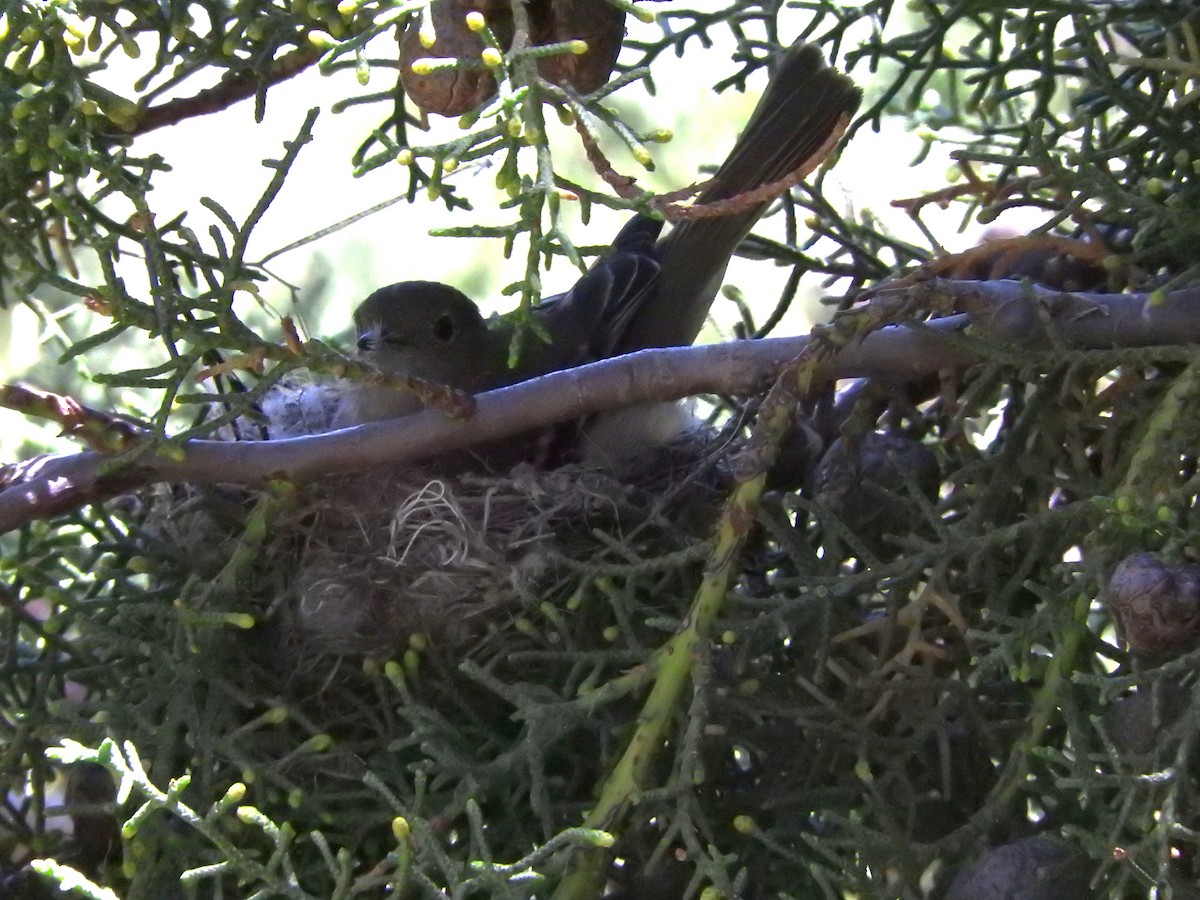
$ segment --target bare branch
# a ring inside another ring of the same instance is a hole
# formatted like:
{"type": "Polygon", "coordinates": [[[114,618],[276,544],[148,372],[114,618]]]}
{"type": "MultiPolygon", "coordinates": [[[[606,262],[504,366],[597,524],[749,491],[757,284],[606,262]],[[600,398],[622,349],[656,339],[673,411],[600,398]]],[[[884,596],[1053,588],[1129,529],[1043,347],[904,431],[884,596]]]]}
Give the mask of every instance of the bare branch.
{"type": "Polygon", "coordinates": [[[145,429],[129,419],[94,409],[66,396],[21,385],[0,385],[0,405],[30,416],[52,420],[62,425],[62,434],[77,438],[95,450],[103,452],[117,452],[128,449],[147,434],[145,429]]]}
{"type": "MultiPolygon", "coordinates": [[[[308,437],[258,442],[189,441],[177,457],[156,456],[143,449],[120,458],[92,452],[36,458],[8,468],[0,495],[0,532],[155,482],[254,483],[277,477],[302,480],[435,457],[512,438],[551,424],[641,403],[664,402],[704,393],[746,396],[761,392],[810,342],[809,336],[694,347],[647,350],[548,375],[478,396],[475,416],[458,422],[435,410],[308,437]]],[[[988,348],[1004,343],[1029,348],[1091,349],[1200,343],[1200,289],[1185,289],[1153,303],[1153,295],[1065,294],[1011,281],[961,282],[934,280],[906,288],[941,306],[966,310],[928,322],[884,328],[839,352],[824,369],[827,382],[859,376],[901,385],[944,370],[963,370],[984,360],[988,348]],[[963,337],[970,324],[982,340],[963,337]]]]}
{"type": "Polygon", "coordinates": [[[191,96],[173,99],[145,109],[132,122],[126,131],[130,134],[139,135],[198,116],[218,112],[254,95],[259,91],[293,77],[318,61],[322,51],[314,47],[299,47],[261,67],[239,70],[229,75],[213,87],[202,90],[191,96]]]}

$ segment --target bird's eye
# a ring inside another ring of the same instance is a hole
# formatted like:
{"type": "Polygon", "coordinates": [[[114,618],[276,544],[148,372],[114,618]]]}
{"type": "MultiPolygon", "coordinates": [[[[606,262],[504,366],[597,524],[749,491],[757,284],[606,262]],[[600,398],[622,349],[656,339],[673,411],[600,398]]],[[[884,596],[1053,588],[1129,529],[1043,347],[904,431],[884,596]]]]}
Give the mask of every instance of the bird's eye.
{"type": "Polygon", "coordinates": [[[368,352],[374,349],[375,343],[374,338],[369,335],[364,335],[358,338],[357,345],[358,350],[365,352],[368,352]]]}
{"type": "Polygon", "coordinates": [[[445,313],[434,321],[432,332],[434,337],[439,341],[445,343],[453,339],[455,335],[455,323],[453,317],[450,313],[445,313]]]}

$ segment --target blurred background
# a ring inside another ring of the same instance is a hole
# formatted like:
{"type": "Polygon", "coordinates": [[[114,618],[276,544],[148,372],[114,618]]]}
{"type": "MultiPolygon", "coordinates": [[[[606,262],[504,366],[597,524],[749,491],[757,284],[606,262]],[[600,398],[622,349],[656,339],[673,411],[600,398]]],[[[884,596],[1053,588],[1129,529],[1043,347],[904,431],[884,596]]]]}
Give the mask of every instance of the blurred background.
{"type": "MultiPolygon", "coordinates": [[[[261,161],[279,157],[311,107],[321,108],[312,140],[302,151],[280,194],[252,234],[246,260],[268,260],[258,296],[238,294],[237,313],[267,340],[282,340],[278,317],[293,315],[305,335],[345,346],[352,309],[366,294],[383,283],[415,278],[446,281],[462,289],[488,313],[510,309],[514,302],[499,290],[522,275],[524,245],[505,259],[502,240],[430,236],[430,230],[467,224],[501,225],[513,219],[489,161],[466,165],[445,178],[475,209],[452,211],[420,190],[411,203],[403,199],[409,181],[404,166],[386,166],[355,178],[350,157],[379,121],[378,103],[334,110],[337,101],[392,84],[395,72],[375,70],[367,86],[359,84],[351,68],[323,75],[313,66],[269,90],[262,123],[255,122],[253,100],[135,137],[130,154],[161,157],[171,168],[155,174],[150,199],[156,222],[182,219],[202,239],[219,220],[200,200],[211,196],[240,223],[253,208],[273,173],[261,161]]],[[[704,167],[719,163],[743,127],[767,79],[763,70],[750,74],[745,91],[712,89],[738,72],[731,31],[717,28],[707,48],[694,39],[681,57],[663,53],[654,65],[654,97],[641,81],[619,90],[611,100],[623,118],[644,129],[667,128],[675,137],[666,144],[651,144],[655,170],[646,172],[615,139],[604,146],[615,168],[652,192],[677,190],[704,177],[704,167]]],[[[111,323],[86,309],[76,298],[42,286],[35,297],[53,315],[40,317],[30,305],[18,304],[0,314],[0,372],[5,380],[61,391],[102,406],[149,415],[156,405],[139,390],[101,387],[89,382],[90,374],[146,367],[164,355],[137,330],[63,365],[56,360],[71,342],[104,329],[111,323]]],[[[824,189],[850,218],[865,216],[902,241],[925,242],[909,217],[890,202],[943,187],[958,171],[949,158],[954,133],[933,134],[915,116],[884,117],[879,132],[863,132],[847,145],[824,189]]],[[[761,322],[773,307],[790,270],[769,263],[735,258],[726,281],[741,290],[761,322]]],[[[601,191],[607,191],[585,159],[576,134],[551,115],[547,118],[557,167],[571,179],[601,191]]],[[[6,411],[0,453],[7,459],[41,445],[68,449],[52,428],[6,411]]],[[[830,312],[818,302],[822,294],[836,294],[840,286],[808,278],[776,335],[803,333],[830,312]]],[[[566,203],[571,238],[579,247],[607,245],[629,214],[593,206],[588,224],[566,203]]],[[[138,59],[114,53],[96,79],[121,96],[132,96],[131,83],[147,70],[153,51],[150,38],[143,38],[138,59]]],[[[961,209],[925,210],[925,222],[938,225],[938,239],[947,250],[961,249],[978,239],[979,230],[963,220],[961,209]]],[[[727,338],[738,313],[732,302],[718,300],[703,342],[727,338]]],[[[414,140],[428,146],[460,135],[457,119],[431,115],[428,133],[410,132],[414,140]]],[[[119,273],[133,296],[149,299],[145,262],[129,257],[119,273]]],[[[579,273],[559,257],[542,279],[546,294],[568,289],[579,273]]],[[[365,47],[366,57],[395,58],[395,41],[389,32],[365,47]]],[[[628,17],[630,39],[655,39],[661,27],[628,17]]],[[[113,220],[128,220],[135,212],[126,200],[113,196],[104,209],[113,220]]],[[[88,250],[76,247],[75,258],[84,276],[104,281],[88,250]]],[[[756,233],[782,238],[782,217],[761,222],[756,233]]],[[[852,73],[871,101],[874,79],[862,66],[852,73]]],[[[716,0],[686,4],[700,14],[724,6],[716,0]]],[[[808,17],[799,11],[781,21],[799,31],[808,17]]],[[[935,108],[939,97],[930,91],[927,105],[935,108]]],[[[625,48],[622,64],[638,55],[625,48]]]]}

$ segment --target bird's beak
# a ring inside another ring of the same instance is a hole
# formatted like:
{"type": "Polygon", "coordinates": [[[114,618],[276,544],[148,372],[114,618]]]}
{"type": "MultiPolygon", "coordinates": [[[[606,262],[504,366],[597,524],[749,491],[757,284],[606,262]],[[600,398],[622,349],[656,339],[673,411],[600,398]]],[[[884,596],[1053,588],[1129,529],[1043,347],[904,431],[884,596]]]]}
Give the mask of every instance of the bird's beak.
{"type": "Polygon", "coordinates": [[[359,331],[357,337],[357,352],[361,355],[369,353],[378,347],[382,338],[382,323],[374,323],[369,327],[359,331]]]}

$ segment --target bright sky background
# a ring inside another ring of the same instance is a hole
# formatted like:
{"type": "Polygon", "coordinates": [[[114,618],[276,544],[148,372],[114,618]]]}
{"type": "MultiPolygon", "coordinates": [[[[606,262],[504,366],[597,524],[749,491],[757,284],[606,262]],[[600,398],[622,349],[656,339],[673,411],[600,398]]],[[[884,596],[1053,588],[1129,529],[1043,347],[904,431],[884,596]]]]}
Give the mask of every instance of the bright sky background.
{"type": "MultiPolygon", "coordinates": [[[[350,70],[323,76],[313,69],[271,89],[263,124],[253,122],[253,102],[246,101],[224,112],[179,123],[135,139],[135,155],[161,154],[175,169],[155,176],[151,205],[160,223],[186,211],[188,225],[201,236],[216,219],[198,203],[203,195],[215,198],[240,221],[253,206],[271,175],[260,161],[280,156],[310,107],[322,106],[313,141],[304,148],[284,189],[254,234],[248,258],[254,259],[405,191],[408,173],[399,166],[387,166],[358,179],[351,176],[350,156],[381,115],[373,106],[356,107],[337,115],[328,110],[333,100],[358,91],[377,91],[394,81],[394,71],[377,71],[367,87],[360,87],[350,70]]],[[[300,310],[291,307],[289,290],[269,283],[262,292],[278,313],[298,314],[315,337],[344,337],[354,306],[375,287],[397,280],[420,278],[453,282],[491,311],[512,305],[497,290],[520,273],[523,247],[505,261],[499,241],[429,237],[429,229],[471,221],[421,197],[412,205],[401,203],[272,261],[270,270],[302,288],[300,310]]],[[[744,124],[766,80],[763,73],[752,79],[747,93],[714,94],[710,86],[733,72],[732,43],[721,28],[712,35],[726,38],[707,50],[693,42],[683,60],[665,54],[656,70],[657,97],[648,99],[640,84],[621,91],[615,102],[624,109],[641,108],[644,124],[670,128],[677,137],[666,145],[651,145],[659,169],[649,176],[627,155],[612,153],[614,167],[653,190],[671,190],[698,180],[700,164],[719,162],[744,124]]],[[[881,133],[861,132],[848,148],[834,173],[845,192],[845,209],[869,210],[897,234],[917,241],[913,227],[889,201],[945,186],[951,148],[935,148],[919,171],[908,168],[921,143],[902,121],[891,121],[881,133]]],[[[28,310],[18,307],[12,313],[6,369],[37,385],[46,362],[38,344],[39,324],[28,310]]],[[[727,277],[768,313],[788,272],[767,264],[736,259],[727,277]]],[[[474,220],[498,224],[511,222],[512,211],[500,209],[492,171],[463,169],[453,177],[475,202],[474,220]]],[[[607,243],[625,217],[598,208],[587,228],[577,223],[570,231],[577,245],[607,243]]],[[[556,140],[557,159],[577,181],[587,179],[587,166],[572,132],[560,127],[556,140]]],[[[578,275],[561,259],[543,280],[547,293],[567,289],[578,275]]],[[[810,327],[809,315],[820,312],[811,295],[778,333],[802,333],[810,327]]],[[[148,46],[140,61],[108,72],[108,82],[116,89],[143,71],[151,53],[148,46]]],[[[965,247],[979,232],[954,239],[960,212],[952,210],[943,216],[947,246],[965,247]]],[[[368,56],[395,56],[394,38],[382,37],[366,51],[368,56]]],[[[437,134],[457,134],[456,120],[433,117],[437,134]]],[[[786,23],[800,30],[806,14],[797,10],[786,23]]],[[[866,68],[852,73],[871,94],[866,68]]],[[[691,8],[718,8],[716,0],[686,3],[691,8]]],[[[263,317],[264,335],[275,337],[272,320],[263,317]]],[[[76,305],[70,315],[97,318],[76,305]]],[[[132,275],[128,287],[137,292],[140,276],[132,275]]],[[[436,136],[419,135],[420,143],[435,143],[436,136]]]]}

